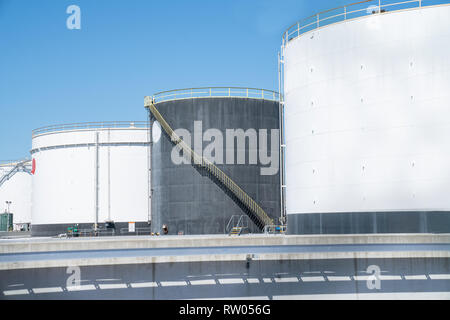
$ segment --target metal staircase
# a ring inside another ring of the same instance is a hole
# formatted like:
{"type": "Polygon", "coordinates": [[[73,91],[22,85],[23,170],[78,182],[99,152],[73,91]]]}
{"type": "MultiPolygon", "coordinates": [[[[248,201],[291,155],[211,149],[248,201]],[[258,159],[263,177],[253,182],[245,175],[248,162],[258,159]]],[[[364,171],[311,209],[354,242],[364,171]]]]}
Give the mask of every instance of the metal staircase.
{"type": "Polygon", "coordinates": [[[10,164],[15,166],[11,169],[4,175],[0,178],[0,187],[7,181],[13,177],[16,173],[21,172],[25,172],[31,174],[31,170],[26,167],[26,165],[30,163],[30,160],[25,160],[10,164]]]}
{"type": "Polygon", "coordinates": [[[248,232],[248,216],[244,215],[233,215],[230,219],[226,227],[226,233],[231,236],[231,235],[235,235],[239,236],[240,235],[244,232],[248,232]]]}
{"type": "Polygon", "coordinates": [[[229,234],[230,235],[240,235],[243,229],[242,227],[233,227],[229,234]]]}
{"type": "Polygon", "coordinates": [[[188,156],[193,164],[194,165],[204,169],[222,185],[227,191],[231,192],[235,199],[246,209],[246,213],[253,222],[262,230],[263,230],[266,225],[274,225],[273,221],[262,208],[227,175],[210,161],[194,152],[173,130],[158,111],[150,97],[145,97],[144,103],[145,107],[149,109],[153,115],[178,149],[183,151],[183,154],[188,156]]]}

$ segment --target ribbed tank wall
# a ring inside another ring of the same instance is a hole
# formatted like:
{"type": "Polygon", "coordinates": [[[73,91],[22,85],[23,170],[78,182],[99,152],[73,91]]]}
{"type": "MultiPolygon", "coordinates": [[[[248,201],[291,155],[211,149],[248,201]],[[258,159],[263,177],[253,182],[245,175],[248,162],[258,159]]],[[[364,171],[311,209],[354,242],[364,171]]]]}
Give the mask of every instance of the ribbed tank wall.
{"type": "MultiPolygon", "coordinates": [[[[2,213],[7,209],[6,201],[11,201],[9,209],[12,214],[13,212],[13,224],[25,224],[31,222],[31,190],[32,178],[30,174],[26,172],[18,172],[8,180],[4,182],[2,186],[0,186],[0,212],[2,213]]],[[[14,165],[2,165],[0,168],[0,179],[14,168],[14,165]]],[[[31,166],[27,165],[27,169],[31,170],[31,166]]]]}
{"type": "Polygon", "coordinates": [[[37,236],[55,235],[67,232],[67,227],[78,223],[82,229],[93,229],[97,214],[97,220],[100,228],[104,228],[104,222],[111,219],[116,225],[116,233],[119,234],[120,228],[128,228],[128,222],[135,222],[137,227],[148,227],[149,216],[148,203],[148,132],[147,128],[107,129],[76,130],[64,132],[53,132],[34,136],[32,144],[32,156],[37,164],[33,180],[32,235],[37,236]]]}
{"type": "Polygon", "coordinates": [[[287,211],[289,233],[385,233],[450,232],[450,198],[447,193],[450,188],[450,148],[450,90],[450,6],[442,6],[372,15],[327,26],[305,34],[288,42],[285,48],[285,75],[284,80],[285,112],[287,211]]]}
{"type": "MultiPolygon", "coordinates": [[[[272,175],[261,175],[260,169],[265,166],[258,160],[256,164],[251,164],[249,160],[250,145],[247,140],[245,151],[245,164],[239,164],[227,164],[226,153],[231,150],[226,150],[226,129],[241,129],[245,131],[252,129],[259,133],[261,129],[268,129],[268,153],[271,149],[271,129],[279,129],[279,104],[275,101],[245,98],[193,98],[157,103],[156,107],[173,129],[185,129],[192,134],[190,145],[194,149],[194,135],[194,121],[201,121],[202,135],[209,129],[218,129],[223,135],[223,164],[215,164],[233,180],[250,196],[277,222],[280,210],[279,171],[272,175]]],[[[159,233],[163,224],[168,226],[169,234],[223,234],[232,215],[245,215],[244,210],[215,182],[203,172],[190,164],[174,164],[170,156],[174,146],[164,131],[159,138],[155,132],[159,127],[151,115],[152,136],[153,136],[151,157],[152,161],[152,228],[159,233]]],[[[205,149],[211,142],[204,140],[201,145],[201,151],[205,149]]],[[[257,232],[256,226],[249,220],[250,231],[257,232]]],[[[232,151],[235,156],[235,163],[238,145],[236,140],[232,151]]],[[[278,140],[275,147],[278,148],[278,140]]]]}

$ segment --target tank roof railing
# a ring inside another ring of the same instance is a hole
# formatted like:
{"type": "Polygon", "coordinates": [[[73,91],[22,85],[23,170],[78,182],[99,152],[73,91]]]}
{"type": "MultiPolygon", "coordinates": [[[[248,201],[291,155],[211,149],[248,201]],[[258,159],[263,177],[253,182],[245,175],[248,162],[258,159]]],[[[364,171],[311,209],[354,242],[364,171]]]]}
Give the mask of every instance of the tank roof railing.
{"type": "Polygon", "coordinates": [[[262,99],[274,101],[279,101],[279,93],[271,90],[263,89],[239,87],[200,87],[198,88],[192,88],[180,89],[158,92],[152,96],[154,103],[176,100],[194,98],[208,98],[212,97],[217,98],[233,97],[242,98],[247,98],[262,99]]]}
{"type": "Polygon", "coordinates": [[[107,121],[103,122],[93,122],[79,123],[75,123],[56,125],[52,125],[39,128],[32,130],[32,137],[46,133],[55,132],[69,131],[78,130],[101,129],[109,129],[132,128],[148,128],[149,126],[148,121],[107,121]]]}
{"type": "Polygon", "coordinates": [[[382,14],[387,12],[400,11],[420,8],[441,5],[448,5],[450,0],[407,0],[403,1],[395,0],[365,0],[338,7],[317,13],[301,20],[292,25],[283,33],[282,41],[283,47],[290,41],[306,33],[328,25],[330,25],[347,20],[350,20],[376,14],[382,14]]]}
{"type": "Polygon", "coordinates": [[[14,166],[19,163],[23,163],[25,164],[32,161],[31,160],[30,158],[22,158],[24,159],[8,160],[0,160],[0,167],[3,167],[14,166]]]}

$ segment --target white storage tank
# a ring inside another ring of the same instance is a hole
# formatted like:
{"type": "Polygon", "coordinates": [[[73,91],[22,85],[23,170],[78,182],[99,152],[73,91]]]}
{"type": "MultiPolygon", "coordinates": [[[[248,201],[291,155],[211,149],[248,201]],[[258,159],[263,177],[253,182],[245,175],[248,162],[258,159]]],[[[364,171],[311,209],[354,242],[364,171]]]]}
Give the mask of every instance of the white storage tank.
{"type": "Polygon", "coordinates": [[[289,233],[301,234],[400,233],[450,232],[450,18],[450,4],[427,6],[436,2],[423,0],[397,4],[393,1],[368,1],[316,15],[291,27],[283,38],[286,158],[286,207],[289,233]]]}
{"type": "Polygon", "coordinates": [[[27,230],[31,222],[31,190],[32,186],[31,167],[31,160],[19,160],[17,161],[4,161],[0,162],[0,213],[9,212],[13,214],[14,231],[27,230]]]}
{"type": "Polygon", "coordinates": [[[33,131],[31,155],[35,164],[35,171],[33,177],[32,236],[50,236],[66,233],[68,227],[78,224],[79,229],[104,229],[107,222],[114,222],[115,234],[121,234],[120,230],[127,231],[130,222],[134,223],[134,228],[149,228],[150,219],[149,196],[149,137],[148,122],[112,122],[72,124],[40,128],[33,131]]]}

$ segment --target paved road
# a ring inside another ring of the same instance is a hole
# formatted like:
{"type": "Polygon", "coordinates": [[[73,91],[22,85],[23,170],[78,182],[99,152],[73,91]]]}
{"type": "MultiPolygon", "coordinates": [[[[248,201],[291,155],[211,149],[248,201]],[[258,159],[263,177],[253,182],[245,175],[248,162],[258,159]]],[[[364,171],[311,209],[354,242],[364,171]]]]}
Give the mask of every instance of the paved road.
{"type": "Polygon", "coordinates": [[[450,299],[450,257],[407,257],[412,252],[450,252],[450,244],[387,244],[361,245],[313,245],[216,247],[194,248],[167,248],[77,251],[0,254],[0,264],[20,261],[35,262],[52,260],[78,259],[83,262],[92,259],[122,257],[129,258],[130,263],[120,264],[0,270],[0,299],[243,299],[396,299],[450,299]],[[269,254],[307,254],[320,252],[325,255],[339,252],[348,253],[355,258],[337,259],[275,259],[257,258],[269,254]],[[230,257],[242,254],[250,254],[252,258],[235,261],[216,260],[217,255],[230,257]],[[170,262],[172,258],[191,255],[201,256],[201,261],[170,262]],[[138,262],[145,257],[167,257],[169,261],[157,263],[138,262]],[[379,253],[379,258],[368,258],[358,257],[358,253],[379,253]],[[372,275],[371,266],[378,268],[380,274],[372,275]],[[389,257],[394,251],[399,257],[389,257]]]}

